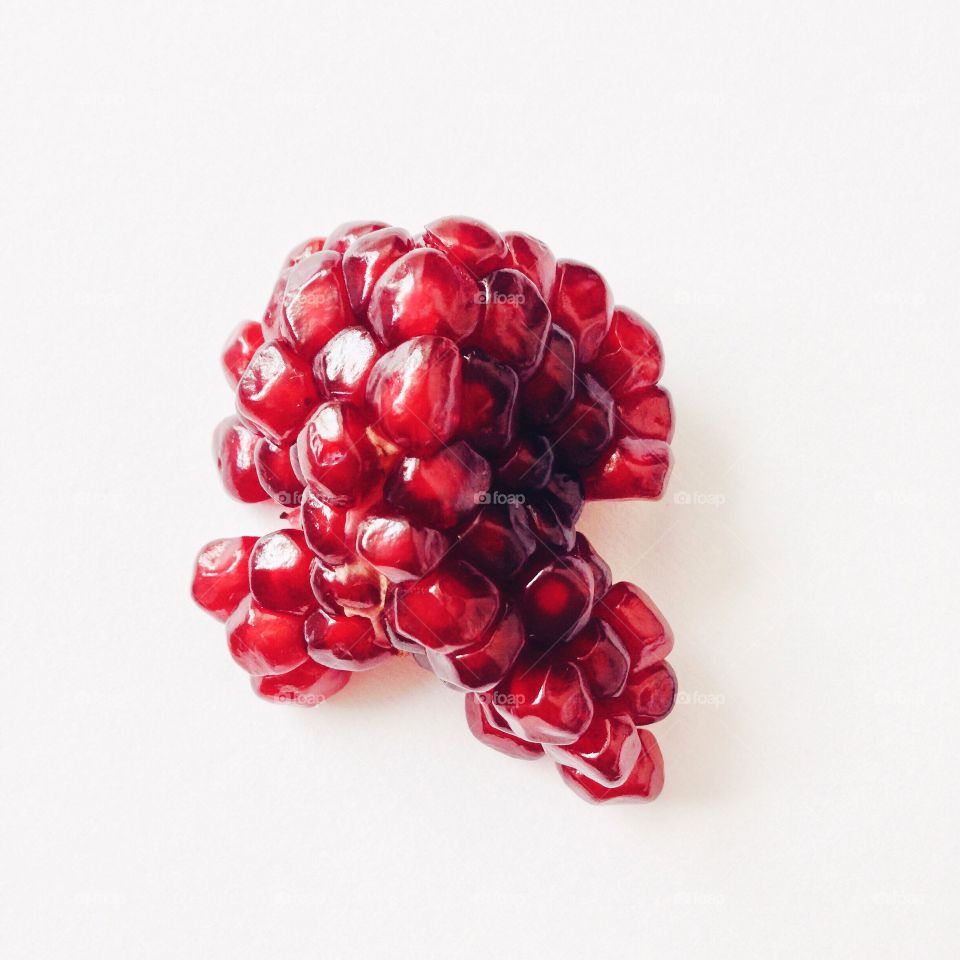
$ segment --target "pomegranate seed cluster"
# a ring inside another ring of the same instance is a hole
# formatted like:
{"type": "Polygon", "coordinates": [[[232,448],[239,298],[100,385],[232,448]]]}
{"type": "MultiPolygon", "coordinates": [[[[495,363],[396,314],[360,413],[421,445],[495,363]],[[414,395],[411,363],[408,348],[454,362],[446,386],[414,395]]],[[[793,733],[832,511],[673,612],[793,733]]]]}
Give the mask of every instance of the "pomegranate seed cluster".
{"type": "Polygon", "coordinates": [[[500,234],[479,220],[452,216],[433,222],[418,236],[380,222],[351,222],[295,248],[285,261],[261,322],[241,323],[222,351],[223,368],[236,396],[236,413],[221,422],[214,434],[215,458],[227,493],[245,502],[276,501],[286,526],[264,536],[224,538],[205,545],[195,563],[193,597],[225,625],[230,652],[263,698],[314,706],[343,689],[351,677],[405,653],[465,697],[466,724],[478,740],[510,756],[527,759],[549,756],[572,789],[590,802],[652,800],[663,786],[663,757],[648,726],[666,716],[676,699],[676,677],[665,659],[673,643],[669,626],[644,591],[627,582],[612,583],[611,570],[575,525],[586,500],[657,498],[668,474],[672,415],[669,394],[658,385],[663,360],[657,335],[638,314],[614,304],[604,277],[582,262],[555,259],[547,245],[523,233],[500,234]]]}

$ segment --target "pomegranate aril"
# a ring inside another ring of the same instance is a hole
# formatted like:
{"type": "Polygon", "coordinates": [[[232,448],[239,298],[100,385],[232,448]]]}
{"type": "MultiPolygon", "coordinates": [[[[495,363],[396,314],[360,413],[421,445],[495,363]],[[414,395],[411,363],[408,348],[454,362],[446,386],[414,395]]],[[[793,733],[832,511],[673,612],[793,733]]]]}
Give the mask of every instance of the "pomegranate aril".
{"type": "Polygon", "coordinates": [[[554,457],[550,441],[544,436],[537,434],[528,434],[519,438],[499,461],[495,471],[495,479],[498,486],[508,490],[530,491],[542,489],[550,479],[554,464],[554,457]]]}
{"type": "Polygon", "coordinates": [[[301,525],[307,545],[319,558],[330,564],[344,563],[353,553],[353,547],[346,536],[346,511],[327,505],[307,489],[304,494],[301,506],[301,525]]]}
{"type": "Polygon", "coordinates": [[[455,343],[445,337],[423,336],[413,338],[385,354],[374,365],[367,383],[366,398],[374,419],[374,427],[407,453],[415,455],[426,455],[437,450],[451,439],[459,426],[462,388],[461,356],[455,343]]]}
{"type": "Polygon", "coordinates": [[[618,699],[618,703],[629,713],[634,723],[638,725],[648,725],[664,719],[671,711],[676,700],[677,690],[677,679],[672,667],[664,661],[632,675],[618,699]]]}
{"type": "Polygon", "coordinates": [[[664,779],[662,755],[657,741],[649,731],[641,728],[638,733],[641,744],[641,753],[625,781],[617,787],[606,787],[577,771],[559,764],[558,769],[565,782],[582,798],[592,803],[615,802],[645,802],[654,800],[661,792],[664,779]]]}
{"type": "Polygon", "coordinates": [[[292,249],[290,251],[284,261],[284,268],[288,270],[304,259],[312,255],[321,251],[324,247],[326,240],[324,237],[314,237],[302,242],[292,249]]]}
{"type": "Polygon", "coordinates": [[[483,283],[484,313],[469,341],[472,346],[479,347],[491,356],[508,364],[523,378],[532,374],[542,358],[551,326],[550,311],[533,282],[523,274],[515,270],[496,270],[483,283]]]}
{"type": "Polygon", "coordinates": [[[260,323],[249,321],[243,321],[231,333],[222,349],[221,363],[228,382],[231,388],[235,388],[243,372],[246,368],[255,352],[264,342],[263,330],[260,323]]]}
{"type": "Polygon", "coordinates": [[[613,306],[604,278],[585,264],[555,258],[542,242],[516,231],[503,237],[480,221],[451,216],[430,224],[419,238],[377,221],[353,221],[300,245],[286,259],[261,324],[241,324],[224,349],[224,370],[237,387],[237,415],[217,432],[225,483],[251,500],[275,499],[287,528],[265,536],[207,545],[194,578],[198,602],[226,621],[232,654],[252,674],[256,693],[269,699],[314,702],[341,688],[353,670],[366,669],[403,650],[454,690],[470,690],[465,710],[476,737],[515,757],[553,756],[570,787],[592,800],[649,798],[659,792],[663,771],[656,743],[636,727],[665,717],[676,695],[676,678],[664,659],[672,643],[668,628],[644,594],[628,583],[610,586],[611,570],[576,527],[587,492],[595,499],[658,496],[668,474],[672,415],[669,395],[656,384],[662,364],[657,337],[635,313],[613,306]]]}
{"type": "Polygon", "coordinates": [[[431,248],[417,248],[406,254],[387,268],[375,286],[370,298],[368,316],[371,328],[383,343],[392,347],[409,338],[428,335],[448,337],[458,342],[471,334],[479,319],[482,305],[480,289],[474,280],[442,253],[431,248]]]}
{"type": "Polygon", "coordinates": [[[331,668],[348,671],[362,671],[372,669],[394,656],[394,651],[378,640],[376,625],[373,621],[363,616],[332,616],[322,609],[312,614],[306,621],[304,629],[308,653],[312,660],[331,668]]]}
{"type": "Polygon", "coordinates": [[[238,500],[251,503],[268,499],[268,494],[261,485],[255,465],[255,449],[259,436],[243,424],[237,416],[224,419],[216,428],[213,440],[213,449],[217,467],[224,487],[229,494],[238,500]]]}
{"type": "Polygon", "coordinates": [[[394,593],[393,624],[400,636],[442,653],[450,653],[473,646],[481,641],[500,611],[501,605],[500,593],[492,581],[465,562],[449,558],[435,570],[421,579],[400,583],[394,593]]]}
{"type": "Polygon", "coordinates": [[[470,351],[464,355],[462,366],[462,406],[459,435],[481,453],[491,455],[503,450],[512,442],[515,426],[515,407],[519,385],[517,375],[511,367],[493,360],[478,351],[470,351]]]}
{"type": "Polygon", "coordinates": [[[445,252],[476,277],[481,277],[503,266],[507,256],[507,247],[503,237],[487,224],[473,218],[452,216],[435,220],[425,227],[424,242],[429,245],[445,252]]]}
{"type": "Polygon", "coordinates": [[[494,579],[507,580],[516,575],[536,550],[537,540],[532,531],[523,507],[516,503],[485,505],[459,537],[459,552],[469,562],[494,579]]]}
{"type": "Polygon", "coordinates": [[[479,697],[472,693],[465,696],[465,711],[468,728],[477,739],[486,745],[509,756],[520,759],[537,759],[543,755],[544,751],[542,746],[519,738],[494,726],[479,697]]]}
{"type": "Polygon", "coordinates": [[[302,532],[295,529],[283,529],[268,534],[258,540],[251,554],[249,564],[250,590],[253,597],[261,606],[274,611],[305,614],[315,603],[310,584],[310,567],[312,555],[308,548],[302,532]]]}
{"type": "Polygon", "coordinates": [[[314,360],[313,373],[320,393],[328,399],[345,401],[360,407],[364,405],[366,385],[370,372],[380,355],[380,350],[371,334],[364,327],[350,326],[335,334],[320,350],[314,360]]]}
{"type": "Polygon", "coordinates": [[[303,663],[308,658],[303,632],[304,618],[299,615],[269,610],[248,596],[238,606],[225,622],[230,652],[236,662],[249,673],[255,675],[273,675],[287,673],[303,663]]]}
{"type": "Polygon", "coordinates": [[[587,729],[592,719],[594,710],[592,699],[577,668],[571,664],[547,658],[533,659],[524,655],[491,694],[493,707],[515,736],[538,743],[566,744],[575,742],[587,729]]]}
{"type": "Polygon", "coordinates": [[[194,601],[220,621],[225,621],[249,592],[248,560],[257,538],[253,537],[234,537],[213,540],[201,549],[196,559],[192,584],[192,594],[194,601]]]}
{"type": "Polygon", "coordinates": [[[558,459],[575,468],[581,468],[595,461],[609,444],[614,435],[615,413],[613,397],[593,378],[587,375],[580,380],[572,403],[562,417],[549,427],[548,432],[558,459]]]}
{"type": "Polygon", "coordinates": [[[614,310],[609,329],[590,367],[591,372],[618,398],[642,387],[653,385],[658,381],[662,371],[662,354],[659,339],[651,327],[635,312],[623,307],[618,307],[614,310]]]}
{"type": "Polygon", "coordinates": [[[318,397],[309,364],[302,360],[286,344],[277,341],[266,343],[258,349],[240,378],[237,389],[237,411],[244,420],[254,425],[274,443],[282,444],[297,433],[310,411],[317,403],[318,397]]]}
{"type": "Polygon", "coordinates": [[[448,654],[427,649],[427,658],[433,672],[447,684],[461,690],[481,691],[490,689],[502,681],[518,657],[524,645],[524,635],[523,624],[515,612],[508,610],[490,630],[486,637],[475,646],[448,654]]]}
{"type": "Polygon", "coordinates": [[[582,364],[588,364],[595,358],[611,324],[613,305],[611,294],[605,280],[597,271],[585,264],[570,260],[560,260],[557,265],[556,278],[550,305],[553,321],[571,334],[576,344],[577,361],[582,364]]]}
{"type": "Polygon", "coordinates": [[[575,525],[583,509],[584,495],[579,478],[572,474],[554,473],[545,488],[527,499],[526,507],[532,528],[541,542],[566,551],[573,550],[576,534],[575,525]]]}
{"type": "Polygon", "coordinates": [[[326,250],[306,258],[292,268],[287,278],[279,333],[301,357],[310,362],[332,336],[354,322],[348,303],[340,267],[341,255],[332,251],[326,250]]]}
{"type": "Polygon", "coordinates": [[[583,478],[587,499],[595,500],[658,499],[662,493],[671,465],[669,445],[663,441],[621,436],[600,459],[596,461],[585,471],[583,478]]]}
{"type": "Polygon", "coordinates": [[[629,655],[631,664],[631,674],[636,674],[669,655],[673,645],[673,635],[663,616],[647,595],[636,585],[626,582],[620,582],[613,585],[595,607],[594,615],[605,622],[621,640],[629,655]]]}
{"type": "Polygon", "coordinates": [[[449,541],[440,531],[427,527],[417,526],[407,519],[398,517],[369,516],[359,524],[357,536],[357,549],[360,555],[381,572],[389,581],[396,582],[422,577],[437,566],[449,549],[449,541]]]}
{"type": "Polygon", "coordinates": [[[552,293],[556,272],[556,260],[549,248],[540,240],[521,232],[510,232],[503,235],[508,248],[507,265],[511,268],[519,271],[528,277],[537,287],[544,301],[549,303],[552,293]]]}
{"type": "Polygon", "coordinates": [[[529,378],[521,384],[518,407],[521,418],[533,427],[542,427],[558,419],[566,410],[574,396],[576,369],[576,354],[574,342],[568,332],[554,325],[550,331],[540,364],[529,378]]]}
{"type": "Polygon", "coordinates": [[[342,254],[360,238],[388,227],[386,223],[378,221],[364,221],[360,220],[342,223],[329,234],[323,246],[325,250],[332,250],[342,254]]]}
{"type": "Polygon", "coordinates": [[[612,575],[610,567],[606,562],[597,552],[589,541],[583,534],[578,532],[576,536],[573,553],[588,564],[592,572],[594,584],[594,596],[596,601],[606,594],[612,583],[612,575]]]}
{"type": "Polygon", "coordinates": [[[364,560],[358,559],[332,566],[316,558],[312,562],[310,570],[311,588],[321,608],[333,614],[342,614],[345,610],[369,617],[377,616],[382,609],[383,603],[384,584],[379,573],[364,560]]]}
{"type": "Polygon", "coordinates": [[[276,445],[266,438],[259,438],[254,449],[254,464],[260,484],[273,500],[286,507],[298,507],[302,500],[304,484],[296,474],[291,455],[295,450],[295,445],[285,446],[276,445]]]}
{"type": "Polygon", "coordinates": [[[407,232],[399,228],[385,228],[367,234],[353,242],[343,254],[342,272],[350,306],[357,316],[365,317],[375,285],[390,266],[414,248],[413,240],[407,232]]]}
{"type": "Polygon", "coordinates": [[[653,386],[644,388],[618,399],[617,412],[619,423],[623,432],[636,437],[659,440],[669,442],[673,433],[673,422],[672,407],[669,392],[659,387],[653,386]]]}
{"type": "Polygon", "coordinates": [[[331,400],[317,408],[299,434],[297,445],[300,467],[310,489],[322,500],[333,506],[349,506],[360,498],[377,473],[378,455],[366,432],[366,421],[355,407],[331,400]]]}
{"type": "Polygon", "coordinates": [[[590,725],[577,741],[568,745],[547,745],[546,752],[553,760],[603,786],[609,788],[617,787],[624,783],[633,770],[643,750],[637,729],[627,713],[605,705],[597,708],[590,725]]]}
{"type": "Polygon", "coordinates": [[[348,672],[331,669],[311,660],[307,661],[289,672],[277,675],[254,676],[250,678],[252,688],[256,694],[264,699],[279,703],[288,703],[306,707],[316,706],[329,699],[345,687],[351,677],[348,672]]]}
{"type": "Polygon", "coordinates": [[[607,624],[594,617],[570,640],[558,651],[558,655],[577,666],[595,699],[601,700],[617,696],[624,690],[630,668],[629,656],[622,642],[607,624]]]}
{"type": "Polygon", "coordinates": [[[397,510],[425,525],[444,530],[451,528],[466,520],[481,504],[490,486],[491,470],[488,462],[464,442],[460,441],[428,457],[407,457],[397,463],[384,486],[384,499],[397,510]]]}
{"type": "Polygon", "coordinates": [[[537,564],[523,573],[519,608],[529,642],[538,647],[551,647],[568,639],[587,623],[593,603],[593,579],[590,569],[585,562],[570,555],[555,559],[545,565],[537,564]]]}

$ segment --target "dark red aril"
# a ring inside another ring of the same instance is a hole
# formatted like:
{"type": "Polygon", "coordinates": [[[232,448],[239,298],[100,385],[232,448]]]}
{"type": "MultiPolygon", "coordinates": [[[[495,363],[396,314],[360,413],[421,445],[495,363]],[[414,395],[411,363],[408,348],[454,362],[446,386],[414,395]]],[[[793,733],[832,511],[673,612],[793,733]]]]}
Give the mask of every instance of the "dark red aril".
{"type": "Polygon", "coordinates": [[[323,610],[318,610],[307,619],[304,628],[308,653],[312,660],[331,668],[348,671],[362,671],[371,669],[387,661],[394,653],[383,638],[379,639],[375,622],[361,615],[345,616],[331,615],[323,610]]]}
{"type": "Polygon", "coordinates": [[[310,489],[322,500],[332,506],[349,506],[362,497],[378,470],[378,454],[366,432],[366,420],[355,407],[331,400],[317,408],[299,434],[297,445],[300,467],[310,489]]]}
{"type": "Polygon", "coordinates": [[[488,456],[504,450],[512,441],[515,427],[515,407],[519,384],[517,375],[511,367],[491,359],[479,351],[470,351],[464,355],[462,366],[462,406],[459,435],[478,451],[488,456]]]}
{"type": "Polygon", "coordinates": [[[424,336],[413,338],[385,354],[375,363],[368,380],[366,396],[374,428],[406,452],[415,455],[425,455],[436,451],[451,439],[459,426],[462,389],[461,356],[456,344],[444,337],[424,336]]]}
{"type": "Polygon", "coordinates": [[[473,646],[481,641],[499,613],[501,605],[500,593],[492,581],[467,563],[449,558],[424,578],[400,583],[393,594],[395,608],[393,625],[401,636],[441,653],[450,653],[473,646]]]}
{"type": "Polygon", "coordinates": [[[467,519],[483,503],[491,482],[491,470],[488,462],[464,442],[459,441],[428,457],[407,457],[397,463],[388,477],[384,487],[384,499],[397,510],[425,525],[444,530],[452,528],[467,519]]]}
{"type": "Polygon", "coordinates": [[[236,402],[238,412],[243,419],[255,426],[274,443],[282,444],[297,433],[311,410],[317,403],[318,397],[309,364],[302,360],[286,344],[277,341],[265,343],[256,352],[238,382],[236,402]]]}
{"type": "Polygon", "coordinates": [[[309,362],[333,335],[354,322],[343,283],[340,254],[326,250],[306,258],[291,269],[283,296],[280,336],[290,344],[296,353],[309,362]]]}
{"type": "Polygon", "coordinates": [[[576,354],[574,342],[569,333],[554,325],[550,331],[539,367],[520,387],[518,407],[521,418],[531,426],[541,428],[559,418],[566,410],[574,396],[576,372],[576,354]]]}
{"type": "Polygon", "coordinates": [[[485,505],[461,534],[459,540],[459,552],[466,560],[494,579],[507,580],[515,576],[536,550],[537,540],[532,531],[523,507],[517,503],[485,505]]]}
{"type": "Polygon", "coordinates": [[[672,668],[667,662],[663,661],[632,675],[619,697],[618,701],[630,714],[634,723],[638,725],[652,724],[665,718],[671,711],[675,703],[677,694],[677,678],[672,668]]]}
{"type": "Polygon", "coordinates": [[[368,516],[359,524],[357,536],[357,549],[359,554],[391,581],[396,582],[422,577],[436,567],[448,551],[450,544],[442,532],[429,527],[419,526],[404,518],[384,516],[368,516]]]}
{"type": "Polygon", "coordinates": [[[573,401],[563,416],[550,426],[548,432],[557,458],[576,469],[594,462],[610,443],[614,435],[615,413],[613,397],[593,378],[586,374],[578,383],[573,401]]]}
{"type": "Polygon", "coordinates": [[[640,388],[640,389],[619,399],[617,405],[617,412],[619,424],[623,432],[632,436],[670,442],[673,432],[673,419],[671,399],[668,391],[656,386],[640,388]]]}
{"type": "Polygon", "coordinates": [[[256,541],[256,537],[234,537],[213,540],[201,549],[196,559],[192,584],[192,595],[197,604],[221,621],[225,621],[249,592],[248,560],[256,541]]]}
{"type": "Polygon", "coordinates": [[[533,281],[517,270],[508,269],[495,271],[483,283],[483,298],[485,305],[483,315],[469,342],[493,357],[511,366],[523,379],[532,374],[542,358],[551,325],[550,312],[533,281]]]}
{"type": "Polygon", "coordinates": [[[611,324],[613,309],[612,297],[605,280],[597,271],[585,264],[570,260],[560,260],[557,265],[556,278],[550,305],[553,321],[571,334],[575,342],[578,362],[587,365],[595,358],[611,324]]]}
{"type": "Polygon", "coordinates": [[[606,452],[585,471],[583,479],[587,498],[593,500],[655,499],[661,495],[671,467],[670,446],[663,441],[621,436],[606,452]]]}
{"type": "Polygon", "coordinates": [[[527,234],[519,232],[510,232],[503,235],[508,249],[507,266],[523,273],[536,285],[543,299],[549,304],[552,294],[556,272],[556,260],[549,248],[541,241],[527,234]]]}
{"type": "Polygon", "coordinates": [[[364,327],[350,326],[335,334],[320,350],[314,359],[313,372],[320,393],[328,399],[344,401],[362,407],[365,401],[366,384],[371,370],[382,352],[373,337],[364,327]]]}
{"type": "Polygon", "coordinates": [[[346,251],[361,238],[382,230],[390,225],[380,221],[369,221],[359,220],[342,223],[331,232],[323,245],[324,250],[332,250],[342,254],[346,251]]]}
{"type": "Polygon", "coordinates": [[[299,615],[269,610],[258,603],[249,595],[238,606],[225,622],[230,652],[236,662],[249,673],[255,675],[271,675],[287,673],[303,663],[307,658],[303,629],[304,618],[299,615]]]}
{"type": "Polygon", "coordinates": [[[595,615],[609,625],[623,643],[630,657],[632,674],[637,673],[667,657],[673,646],[673,635],[663,616],[647,595],[636,585],[626,582],[619,582],[611,587],[595,607],[595,615]]]}
{"type": "Polygon", "coordinates": [[[502,266],[507,256],[507,248],[504,239],[489,225],[473,218],[452,216],[435,220],[425,227],[424,242],[430,246],[442,250],[476,277],[482,277],[502,266]]]}
{"type": "Polygon", "coordinates": [[[254,598],[261,606],[274,611],[305,614],[315,603],[310,584],[310,567],[312,556],[301,531],[294,529],[281,529],[268,534],[258,540],[251,554],[249,563],[250,591],[254,598]]]}
{"type": "Polygon", "coordinates": [[[544,489],[526,497],[526,507],[531,526],[539,541],[547,546],[565,551],[571,551],[575,544],[576,531],[575,525],[582,511],[584,500],[583,488],[578,478],[574,474],[554,473],[544,489]]]}
{"type": "Polygon", "coordinates": [[[427,649],[427,658],[432,670],[441,680],[458,689],[464,690],[481,691],[490,689],[502,681],[518,657],[524,645],[523,623],[515,612],[508,610],[476,646],[446,654],[427,649]]]}
{"type": "Polygon", "coordinates": [[[632,772],[643,750],[636,726],[625,711],[605,705],[597,707],[590,725],[577,741],[568,745],[547,745],[546,752],[553,760],[607,788],[614,788],[624,783],[632,772]]]}
{"type": "Polygon", "coordinates": [[[555,559],[546,564],[537,564],[523,572],[519,607],[529,642],[538,647],[552,647],[571,637],[584,626],[589,618],[593,602],[593,579],[590,569],[585,562],[569,554],[555,559]]]}
{"type": "Polygon", "coordinates": [[[614,310],[609,329],[590,367],[592,373],[618,398],[646,386],[651,386],[659,380],[662,370],[662,353],[659,339],[651,327],[635,312],[623,307],[618,307],[614,310]]]}
{"type": "Polygon", "coordinates": [[[523,739],[545,744],[562,744],[573,743],[586,731],[593,717],[594,708],[592,699],[577,668],[571,664],[546,657],[535,659],[524,655],[514,666],[504,681],[500,683],[490,695],[494,710],[506,723],[513,734],[523,739]]]}
{"type": "Polygon", "coordinates": [[[295,452],[295,445],[283,446],[272,443],[268,438],[260,438],[254,447],[254,463],[258,479],[263,489],[279,504],[289,507],[299,506],[302,500],[304,484],[296,474],[291,454],[295,452]]]}
{"type": "Polygon", "coordinates": [[[332,566],[315,557],[311,565],[310,572],[312,590],[321,608],[332,614],[341,615],[344,610],[370,617],[378,616],[383,607],[384,584],[379,573],[364,560],[358,559],[332,566]]]}
{"type": "Polygon", "coordinates": [[[649,731],[642,729],[637,731],[641,744],[641,752],[626,780],[621,785],[611,788],[603,786],[585,775],[568,767],[557,765],[563,779],[581,798],[593,803],[616,802],[646,802],[654,800],[661,792],[664,780],[663,758],[657,741],[649,731]]]}
{"type": "Polygon", "coordinates": [[[228,382],[234,389],[256,350],[263,344],[264,338],[261,324],[253,321],[244,321],[234,328],[224,345],[221,356],[221,363],[228,382]]]}
{"type": "Polygon", "coordinates": [[[394,263],[414,248],[413,240],[405,230],[398,228],[385,228],[367,234],[353,242],[343,254],[342,269],[346,290],[351,308],[357,316],[365,318],[373,290],[383,273],[394,263]]]}
{"type": "Polygon", "coordinates": [[[544,751],[541,745],[523,740],[494,726],[481,699],[472,692],[465,696],[465,711],[468,727],[473,735],[484,744],[498,751],[514,758],[535,760],[543,756],[544,751]]]}
{"type": "Polygon", "coordinates": [[[538,434],[525,434],[516,441],[497,463],[495,471],[495,482],[498,487],[506,490],[529,491],[542,489],[549,482],[554,466],[554,457],[551,443],[546,437],[538,434]]]}
{"type": "Polygon", "coordinates": [[[630,669],[630,657],[621,641],[605,622],[594,617],[567,643],[558,651],[558,655],[578,667],[592,695],[599,700],[618,696],[624,689],[630,669]]]}
{"type": "Polygon", "coordinates": [[[301,525],[305,539],[310,549],[320,558],[329,564],[338,564],[344,562],[353,555],[353,544],[349,542],[346,533],[346,512],[341,508],[333,507],[325,503],[308,490],[304,494],[301,506],[301,525]]]}
{"type": "Polygon", "coordinates": [[[406,254],[387,268],[374,288],[369,302],[368,315],[371,328],[380,340],[389,346],[395,346],[409,338],[421,336],[441,336],[460,341],[472,333],[480,317],[482,302],[480,289],[474,280],[442,253],[431,248],[417,248],[406,254]]]}
{"type": "Polygon", "coordinates": [[[217,427],[213,439],[213,450],[216,463],[225,490],[236,499],[251,503],[268,499],[268,494],[261,485],[255,465],[255,449],[259,436],[243,424],[237,416],[225,418],[217,427]]]}

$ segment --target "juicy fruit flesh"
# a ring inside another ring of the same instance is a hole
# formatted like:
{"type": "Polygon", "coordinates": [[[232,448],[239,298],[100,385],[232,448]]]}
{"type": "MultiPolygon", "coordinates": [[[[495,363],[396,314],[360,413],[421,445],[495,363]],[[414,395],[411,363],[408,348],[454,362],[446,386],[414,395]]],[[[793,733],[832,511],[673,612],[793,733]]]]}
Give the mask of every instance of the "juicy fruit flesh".
{"type": "Polygon", "coordinates": [[[261,323],[244,322],[231,333],[220,358],[238,410],[216,430],[215,453],[224,485],[232,496],[247,502],[274,501],[287,526],[261,538],[233,538],[208,543],[197,560],[192,593],[199,604],[226,624],[229,649],[260,697],[313,706],[341,691],[351,677],[407,652],[448,686],[465,693],[468,727],[479,740],[515,758],[551,757],[570,788],[592,802],[652,799],[663,784],[662,756],[647,726],[667,716],[676,698],[676,676],[666,662],[673,636],[653,602],[633,584],[612,584],[610,569],[575,526],[586,499],[658,498],[669,473],[673,412],[669,394],[657,384],[664,364],[659,340],[645,319],[614,302],[604,277],[578,260],[558,260],[544,243],[524,233],[503,233],[471,217],[447,217],[430,223],[419,236],[376,220],[353,221],[299,245],[286,257],[261,323]]]}

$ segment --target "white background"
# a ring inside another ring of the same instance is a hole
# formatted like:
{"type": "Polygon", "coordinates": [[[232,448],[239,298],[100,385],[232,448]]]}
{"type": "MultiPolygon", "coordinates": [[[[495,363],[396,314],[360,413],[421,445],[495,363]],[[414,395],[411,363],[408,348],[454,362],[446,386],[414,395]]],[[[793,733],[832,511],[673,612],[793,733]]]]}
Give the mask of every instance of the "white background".
{"type": "Polygon", "coordinates": [[[2,353],[2,575],[0,954],[7,958],[519,957],[954,957],[958,932],[958,240],[958,17],[956,3],[447,4],[166,3],[21,4],[4,12],[0,173],[2,353]],[[210,465],[209,433],[232,404],[217,363],[221,341],[239,319],[260,314],[287,248],[346,219],[377,216],[413,229],[444,213],[472,213],[503,229],[522,228],[605,272],[619,301],[640,309],[662,334],[677,412],[676,467],[664,502],[589,506],[582,524],[621,577],[647,588],[675,627],[682,702],[659,732],[669,780],[651,806],[592,808],[566,789],[548,764],[515,763],[475,743],[462,720],[460,700],[407,661],[355,680],[338,699],[310,713],[258,702],[226,652],[221,626],[190,604],[188,587],[194,551],[210,537],[271,530],[271,512],[230,502],[210,465]]]}

